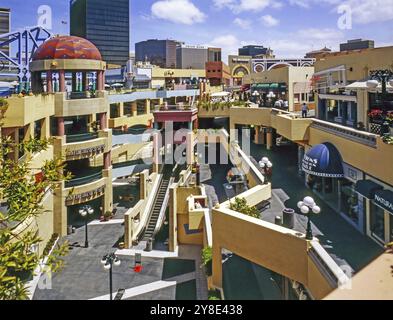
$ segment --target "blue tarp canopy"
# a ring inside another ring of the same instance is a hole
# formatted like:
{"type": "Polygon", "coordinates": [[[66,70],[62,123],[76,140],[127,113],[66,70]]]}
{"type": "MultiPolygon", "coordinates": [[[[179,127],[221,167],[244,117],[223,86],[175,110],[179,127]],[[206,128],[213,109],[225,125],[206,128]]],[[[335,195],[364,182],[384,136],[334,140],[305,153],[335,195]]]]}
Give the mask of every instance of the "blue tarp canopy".
{"type": "Polygon", "coordinates": [[[315,176],[333,178],[343,178],[344,174],[342,158],[339,152],[333,144],[329,143],[323,143],[315,146],[307,152],[303,159],[302,166],[303,171],[307,173],[315,176]]]}

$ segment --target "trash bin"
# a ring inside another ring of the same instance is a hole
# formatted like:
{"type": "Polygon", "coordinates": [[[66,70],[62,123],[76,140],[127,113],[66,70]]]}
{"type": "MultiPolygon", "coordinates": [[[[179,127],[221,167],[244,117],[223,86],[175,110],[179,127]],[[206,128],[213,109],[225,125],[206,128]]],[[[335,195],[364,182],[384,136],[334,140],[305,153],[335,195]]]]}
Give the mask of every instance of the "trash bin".
{"type": "Polygon", "coordinates": [[[293,229],[294,229],[295,225],[295,210],[287,208],[283,210],[283,224],[286,228],[293,229]]]}
{"type": "Polygon", "coordinates": [[[153,249],[153,239],[151,238],[149,239],[148,239],[145,250],[147,252],[151,252],[153,249]]]}
{"type": "Polygon", "coordinates": [[[280,216],[276,216],[275,219],[275,224],[281,226],[282,226],[282,218],[280,216]]]}

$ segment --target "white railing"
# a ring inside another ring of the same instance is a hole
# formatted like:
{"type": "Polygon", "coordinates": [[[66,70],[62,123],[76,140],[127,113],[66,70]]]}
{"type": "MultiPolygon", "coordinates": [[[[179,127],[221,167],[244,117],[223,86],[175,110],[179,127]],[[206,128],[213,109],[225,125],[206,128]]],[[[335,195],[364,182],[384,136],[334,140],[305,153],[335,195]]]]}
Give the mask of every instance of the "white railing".
{"type": "Polygon", "coordinates": [[[366,145],[376,148],[377,142],[377,135],[370,133],[361,131],[344,126],[316,119],[313,119],[313,122],[311,126],[313,128],[334,134],[335,135],[366,145]]]}

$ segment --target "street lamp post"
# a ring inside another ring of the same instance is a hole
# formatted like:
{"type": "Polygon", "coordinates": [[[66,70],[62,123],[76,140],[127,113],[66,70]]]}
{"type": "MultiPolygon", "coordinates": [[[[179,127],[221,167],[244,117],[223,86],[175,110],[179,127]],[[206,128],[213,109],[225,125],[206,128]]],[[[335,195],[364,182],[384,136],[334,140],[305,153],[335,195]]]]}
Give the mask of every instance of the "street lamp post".
{"type": "Polygon", "coordinates": [[[121,262],[121,260],[113,253],[105,255],[102,259],[101,262],[104,266],[104,267],[105,270],[109,270],[109,284],[110,296],[110,300],[113,300],[113,291],[112,276],[112,272],[113,266],[120,266],[121,262]]]}
{"type": "Polygon", "coordinates": [[[273,166],[272,162],[266,157],[264,157],[259,163],[260,168],[262,169],[265,175],[266,181],[266,183],[270,183],[269,182],[267,178],[269,174],[268,173],[270,170],[270,175],[273,166]]]}
{"type": "Polygon", "coordinates": [[[79,210],[79,214],[83,217],[81,218],[85,218],[85,248],[87,248],[89,247],[88,238],[88,217],[94,214],[94,209],[90,206],[84,206],[79,210]]]}
{"type": "Polygon", "coordinates": [[[313,236],[311,222],[311,214],[310,216],[311,211],[315,214],[319,214],[321,211],[321,207],[317,206],[313,198],[311,197],[305,197],[302,201],[298,202],[298,207],[304,215],[307,215],[308,220],[307,224],[306,239],[311,241],[312,239],[313,241],[313,236]]]}

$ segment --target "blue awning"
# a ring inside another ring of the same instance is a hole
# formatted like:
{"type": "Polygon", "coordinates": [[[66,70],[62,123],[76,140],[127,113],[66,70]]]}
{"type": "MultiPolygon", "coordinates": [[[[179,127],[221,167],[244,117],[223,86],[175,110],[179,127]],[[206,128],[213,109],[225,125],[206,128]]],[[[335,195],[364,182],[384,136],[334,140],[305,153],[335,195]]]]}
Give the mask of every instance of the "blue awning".
{"type": "Polygon", "coordinates": [[[374,194],[375,196],[376,191],[381,190],[384,188],[380,185],[370,180],[361,180],[356,183],[356,187],[355,188],[356,192],[369,199],[374,199],[374,194]]]}
{"type": "Polygon", "coordinates": [[[343,167],[342,158],[339,152],[333,144],[329,143],[326,143],[315,146],[307,152],[303,159],[302,166],[303,171],[311,175],[323,177],[334,178],[344,178],[344,171],[343,167]]]}

